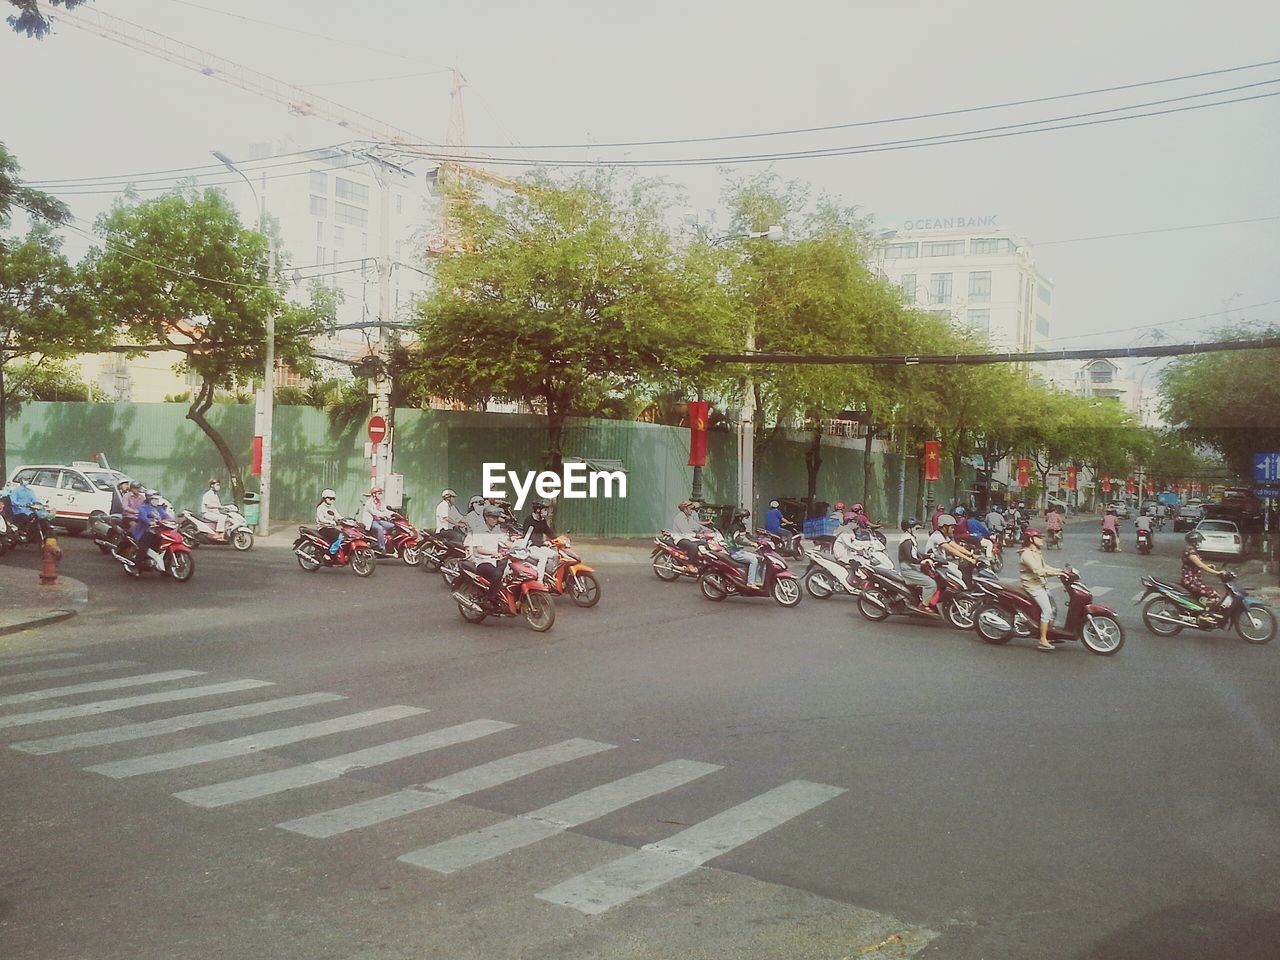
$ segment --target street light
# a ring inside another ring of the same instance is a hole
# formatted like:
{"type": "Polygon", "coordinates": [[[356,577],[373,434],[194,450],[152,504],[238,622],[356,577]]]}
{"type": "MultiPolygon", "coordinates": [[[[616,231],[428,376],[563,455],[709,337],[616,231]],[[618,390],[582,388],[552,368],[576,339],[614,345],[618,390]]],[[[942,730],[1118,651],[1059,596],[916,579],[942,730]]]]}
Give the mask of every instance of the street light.
{"type": "MultiPolygon", "coordinates": [[[[275,362],[274,349],[275,325],[274,312],[269,312],[266,318],[264,380],[262,399],[262,412],[260,496],[258,535],[264,537],[269,536],[271,464],[271,450],[272,446],[275,378],[274,373],[275,362]]],[[[226,154],[213,149],[210,153],[229,170],[242,178],[250,188],[258,210],[258,230],[265,230],[265,208],[260,197],[251,180],[231,160],[226,154]]],[[[268,280],[270,275],[270,265],[272,257],[272,241],[268,233],[268,280]]]]}

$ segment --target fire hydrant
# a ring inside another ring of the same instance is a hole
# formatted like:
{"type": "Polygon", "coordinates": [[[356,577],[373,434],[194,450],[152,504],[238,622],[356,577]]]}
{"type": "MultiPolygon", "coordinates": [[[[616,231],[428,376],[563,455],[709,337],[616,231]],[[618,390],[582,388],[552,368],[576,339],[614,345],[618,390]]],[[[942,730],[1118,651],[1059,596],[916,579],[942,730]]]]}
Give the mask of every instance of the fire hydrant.
{"type": "Polygon", "coordinates": [[[56,538],[50,537],[45,541],[41,554],[40,584],[45,585],[51,585],[58,583],[57,568],[63,556],[62,550],[58,547],[56,538]]]}

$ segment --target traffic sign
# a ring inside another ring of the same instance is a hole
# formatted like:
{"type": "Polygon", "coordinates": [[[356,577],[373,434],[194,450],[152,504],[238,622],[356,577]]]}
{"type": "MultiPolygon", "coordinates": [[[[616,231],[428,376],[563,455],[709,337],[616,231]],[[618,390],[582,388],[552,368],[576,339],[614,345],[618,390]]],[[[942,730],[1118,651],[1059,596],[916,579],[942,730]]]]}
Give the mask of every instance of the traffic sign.
{"type": "Polygon", "coordinates": [[[375,415],[370,420],[368,426],[368,434],[372,442],[376,444],[381,442],[387,433],[387,425],[385,419],[379,415],[375,415]]]}
{"type": "Polygon", "coordinates": [[[1255,495],[1260,499],[1280,499],[1280,486],[1255,486],[1254,491],[1255,495]]]}
{"type": "Polygon", "coordinates": [[[1257,483],[1280,481],[1280,453],[1256,453],[1254,463],[1254,478],[1257,483]]]}

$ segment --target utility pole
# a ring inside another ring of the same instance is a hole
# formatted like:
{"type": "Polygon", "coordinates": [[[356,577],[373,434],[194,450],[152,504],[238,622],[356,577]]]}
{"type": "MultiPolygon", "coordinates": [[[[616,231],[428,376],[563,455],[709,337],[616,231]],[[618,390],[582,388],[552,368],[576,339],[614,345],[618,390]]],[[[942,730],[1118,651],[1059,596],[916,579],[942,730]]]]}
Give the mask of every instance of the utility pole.
{"type": "Polygon", "coordinates": [[[373,412],[388,424],[387,434],[383,442],[374,444],[371,473],[373,482],[385,491],[392,471],[394,430],[391,414],[391,380],[388,374],[385,325],[393,321],[393,310],[391,280],[393,267],[391,239],[391,174],[402,172],[402,168],[370,153],[365,153],[379,189],[379,252],[378,256],[379,294],[378,326],[372,346],[375,364],[370,390],[374,398],[373,412]]]}

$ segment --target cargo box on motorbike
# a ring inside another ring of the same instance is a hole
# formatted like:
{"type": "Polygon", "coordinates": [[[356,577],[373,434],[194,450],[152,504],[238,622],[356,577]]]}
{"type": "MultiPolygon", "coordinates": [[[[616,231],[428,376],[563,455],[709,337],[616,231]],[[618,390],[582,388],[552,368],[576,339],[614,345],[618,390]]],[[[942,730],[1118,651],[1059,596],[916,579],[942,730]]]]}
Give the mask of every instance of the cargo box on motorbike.
{"type": "Polygon", "coordinates": [[[841,521],[835,517],[824,516],[816,517],[805,520],[803,528],[804,536],[809,539],[816,539],[821,537],[834,538],[841,525],[841,521]]]}

